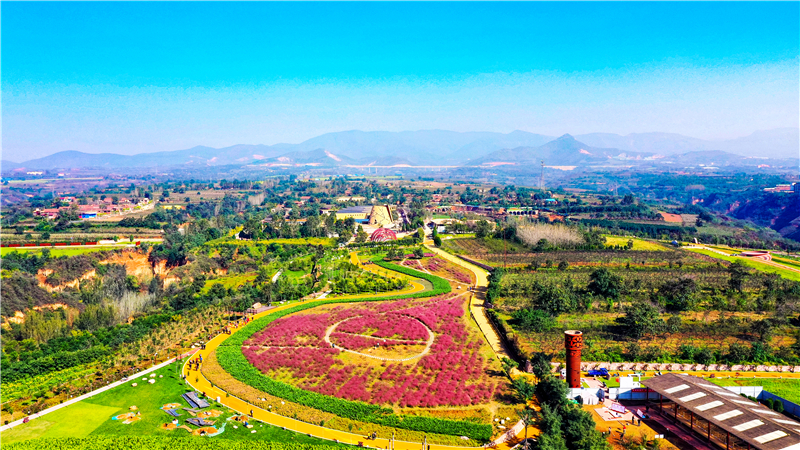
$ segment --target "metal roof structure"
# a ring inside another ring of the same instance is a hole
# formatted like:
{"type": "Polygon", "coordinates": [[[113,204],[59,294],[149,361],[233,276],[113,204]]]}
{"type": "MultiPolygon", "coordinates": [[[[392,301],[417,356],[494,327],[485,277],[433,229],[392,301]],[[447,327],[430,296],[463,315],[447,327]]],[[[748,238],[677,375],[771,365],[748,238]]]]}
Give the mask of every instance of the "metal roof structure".
{"type": "Polygon", "coordinates": [[[800,423],[729,390],[698,377],[671,373],[659,376],[643,381],[643,385],[669,399],[688,411],[747,443],[753,448],[761,450],[800,450],[800,423]]]}
{"type": "Polygon", "coordinates": [[[369,205],[364,205],[362,206],[352,206],[341,209],[335,212],[338,214],[369,214],[372,210],[373,206],[369,205]]]}

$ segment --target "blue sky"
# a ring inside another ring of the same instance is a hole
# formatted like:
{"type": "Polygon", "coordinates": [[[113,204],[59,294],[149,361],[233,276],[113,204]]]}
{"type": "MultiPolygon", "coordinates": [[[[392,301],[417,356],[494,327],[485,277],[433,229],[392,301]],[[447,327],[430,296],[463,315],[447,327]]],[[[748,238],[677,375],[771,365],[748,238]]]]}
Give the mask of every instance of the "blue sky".
{"type": "Polygon", "coordinates": [[[3,159],[20,161],[64,150],[129,153],[182,149],[197,145],[222,146],[244,143],[298,142],[323,133],[350,129],[395,131],[425,129],[510,132],[516,129],[554,135],[600,131],[620,133],[666,131],[713,139],[743,136],[756,130],[798,125],[800,6],[797,2],[769,3],[601,3],[225,3],[91,2],[83,3],[5,2],[2,6],[2,81],[3,159]]]}

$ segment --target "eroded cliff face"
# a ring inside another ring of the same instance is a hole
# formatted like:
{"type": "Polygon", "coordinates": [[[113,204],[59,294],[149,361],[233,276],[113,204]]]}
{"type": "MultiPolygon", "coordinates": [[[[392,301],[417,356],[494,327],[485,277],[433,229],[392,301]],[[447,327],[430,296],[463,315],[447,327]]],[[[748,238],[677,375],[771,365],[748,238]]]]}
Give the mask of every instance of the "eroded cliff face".
{"type": "Polygon", "coordinates": [[[47,277],[53,273],[53,270],[49,269],[40,269],[36,276],[40,286],[50,292],[58,292],[62,291],[66,288],[78,288],[81,281],[93,279],[97,276],[95,268],[90,270],[79,277],[73,280],[56,285],[52,285],[47,282],[47,277]]]}

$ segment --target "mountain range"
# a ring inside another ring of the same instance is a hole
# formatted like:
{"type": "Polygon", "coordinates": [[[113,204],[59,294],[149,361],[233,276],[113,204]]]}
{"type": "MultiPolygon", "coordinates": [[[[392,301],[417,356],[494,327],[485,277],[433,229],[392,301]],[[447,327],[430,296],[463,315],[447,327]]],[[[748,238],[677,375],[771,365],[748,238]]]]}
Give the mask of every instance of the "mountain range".
{"type": "Polygon", "coordinates": [[[63,151],[41,158],[18,163],[2,160],[2,171],[20,168],[45,170],[79,168],[103,168],[112,169],[180,166],[258,165],[271,166],[291,165],[324,166],[357,165],[385,166],[424,165],[460,165],[471,166],[538,163],[542,159],[548,165],[595,165],[621,161],[635,162],[662,161],[681,163],[711,158],[731,162],[743,161],[747,158],[799,158],[800,131],[797,127],[755,132],[748,136],[730,140],[710,141],[669,133],[640,133],[625,135],[602,133],[555,137],[521,131],[504,134],[492,132],[458,132],[439,130],[392,132],[347,131],[324,134],[298,144],[254,145],[241,144],[223,148],[199,146],[183,150],[124,155],[110,153],[94,154],[75,151],[63,151]]]}

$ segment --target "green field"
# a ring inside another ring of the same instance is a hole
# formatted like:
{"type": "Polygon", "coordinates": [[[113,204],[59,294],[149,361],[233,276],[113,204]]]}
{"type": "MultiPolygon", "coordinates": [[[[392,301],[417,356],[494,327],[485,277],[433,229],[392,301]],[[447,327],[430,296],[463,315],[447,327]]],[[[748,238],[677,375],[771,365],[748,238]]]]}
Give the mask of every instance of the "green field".
{"type": "Polygon", "coordinates": [[[0,256],[4,256],[7,254],[15,251],[27,253],[41,253],[44,248],[50,249],[50,255],[53,257],[70,256],[118,249],[126,247],[115,245],[110,245],[108,246],[101,246],[93,247],[79,246],[71,247],[67,246],[63,247],[29,247],[7,248],[9,247],[0,248],[0,256]]]}
{"type": "MultiPolygon", "coordinates": [[[[170,431],[160,429],[163,424],[171,421],[172,417],[159,408],[166,403],[179,403],[184,407],[190,407],[180,396],[191,389],[177,375],[178,365],[172,364],[155,372],[157,381],[151,385],[141,379],[137,379],[78,403],[66,407],[3,432],[0,437],[4,445],[15,442],[38,438],[60,438],[71,437],[80,438],[99,435],[180,437],[187,438],[191,436],[185,429],[170,431]],[[142,420],[127,425],[118,420],[112,420],[113,416],[127,413],[132,405],[137,406],[142,420]],[[139,383],[137,387],[132,387],[133,382],[139,383]]],[[[239,426],[237,430],[226,419],[235,413],[231,410],[213,402],[210,408],[222,411],[222,416],[212,419],[219,430],[226,423],[223,433],[213,437],[195,437],[199,444],[205,439],[267,440],[281,442],[325,445],[333,443],[321,439],[313,438],[269,425],[257,423],[252,430],[239,426]]],[[[191,415],[182,410],[182,415],[178,418],[181,424],[191,415]]],[[[198,427],[188,425],[193,429],[198,427]]]]}
{"type": "Polygon", "coordinates": [[[328,247],[332,247],[335,243],[335,239],[329,238],[281,238],[273,239],[251,240],[239,240],[228,237],[224,237],[205,243],[208,244],[217,244],[221,243],[241,245],[242,246],[247,246],[276,244],[291,245],[322,245],[328,247]]]}
{"type": "Polygon", "coordinates": [[[791,280],[796,281],[800,281],[800,273],[763,263],[756,260],[749,259],[724,255],[703,249],[691,248],[684,248],[686,250],[719,259],[731,262],[738,261],[747,266],[766,273],[774,273],[791,280]]]}
{"type": "Polygon", "coordinates": [[[721,386],[761,386],[767,391],[773,394],[781,397],[792,402],[800,404],[800,379],[786,379],[764,378],[709,378],[706,380],[721,386]]]}
{"type": "Polygon", "coordinates": [[[91,177],[89,178],[71,178],[39,179],[17,180],[8,180],[9,185],[22,184],[43,184],[55,182],[74,181],[83,181],[102,180],[102,177],[91,177]]]}

